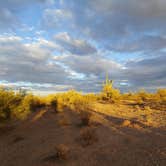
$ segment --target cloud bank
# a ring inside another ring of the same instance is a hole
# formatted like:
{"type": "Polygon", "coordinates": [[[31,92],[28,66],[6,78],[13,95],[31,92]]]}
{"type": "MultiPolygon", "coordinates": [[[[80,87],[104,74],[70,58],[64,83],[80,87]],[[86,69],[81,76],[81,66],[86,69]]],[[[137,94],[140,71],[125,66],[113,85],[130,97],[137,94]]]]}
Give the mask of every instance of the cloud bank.
{"type": "Polygon", "coordinates": [[[166,69],[165,65],[166,57],[166,0],[142,0],[138,1],[134,0],[95,0],[91,1],[87,0],[69,0],[32,0],[6,0],[0,4],[0,82],[6,86],[21,87],[26,87],[38,91],[61,91],[73,88],[86,92],[92,91],[95,92],[99,91],[106,73],[109,73],[110,78],[115,80],[115,86],[121,89],[122,91],[135,90],[142,88],[152,91],[158,88],[165,88],[166,82],[166,69]]]}

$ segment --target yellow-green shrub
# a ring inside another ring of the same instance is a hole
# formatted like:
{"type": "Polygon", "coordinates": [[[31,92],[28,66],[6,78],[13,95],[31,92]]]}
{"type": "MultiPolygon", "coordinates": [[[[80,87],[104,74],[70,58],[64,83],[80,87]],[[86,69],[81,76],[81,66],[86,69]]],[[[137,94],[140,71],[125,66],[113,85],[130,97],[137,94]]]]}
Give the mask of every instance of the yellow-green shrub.
{"type": "Polygon", "coordinates": [[[40,99],[38,97],[34,96],[31,94],[27,95],[22,99],[22,100],[19,106],[14,108],[12,112],[11,111],[12,117],[19,119],[25,119],[29,113],[35,111],[44,103],[41,103],[40,99]]]}
{"type": "Polygon", "coordinates": [[[73,90],[70,90],[70,91],[63,93],[56,94],[56,95],[49,98],[53,98],[50,101],[54,99],[55,100],[56,98],[57,103],[57,107],[58,111],[60,111],[64,109],[66,107],[67,107],[74,110],[83,110],[88,109],[91,102],[95,100],[93,95],[93,98],[89,97],[92,95],[85,95],[73,90]]]}
{"type": "Polygon", "coordinates": [[[12,110],[17,107],[20,103],[22,99],[22,97],[18,94],[16,94],[12,91],[8,91],[2,88],[0,90],[0,119],[10,119],[12,110]]]}

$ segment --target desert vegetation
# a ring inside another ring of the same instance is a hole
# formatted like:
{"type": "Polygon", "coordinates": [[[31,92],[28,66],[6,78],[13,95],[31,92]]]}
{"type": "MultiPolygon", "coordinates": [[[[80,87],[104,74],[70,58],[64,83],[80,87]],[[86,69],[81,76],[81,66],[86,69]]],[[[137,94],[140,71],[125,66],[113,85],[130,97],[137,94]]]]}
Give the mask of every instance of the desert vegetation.
{"type": "Polygon", "coordinates": [[[106,78],[100,93],[96,94],[92,93],[86,94],[72,90],[66,92],[53,94],[46,96],[37,96],[33,94],[21,91],[17,92],[11,90],[7,90],[1,86],[0,91],[0,159],[2,166],[15,165],[19,166],[24,164],[25,159],[28,165],[40,166],[51,165],[99,165],[123,165],[125,160],[126,165],[165,165],[166,161],[165,126],[166,128],[166,89],[158,89],[155,93],[151,93],[141,90],[137,92],[123,93],[113,87],[113,81],[106,78]],[[33,156],[26,157],[32,151],[34,151],[33,156]],[[19,150],[15,153],[12,153],[17,149],[19,150]],[[11,162],[15,159],[15,163],[11,162]],[[118,156],[121,156],[119,160],[118,156]],[[88,160],[90,162],[84,162],[88,160]]]}
{"type": "Polygon", "coordinates": [[[103,102],[112,104],[122,102],[120,103],[131,102],[131,105],[135,106],[136,109],[142,108],[147,109],[156,108],[160,109],[165,110],[166,96],[166,89],[160,89],[153,93],[149,93],[144,90],[139,91],[134,93],[123,93],[122,95],[118,89],[113,88],[113,81],[108,79],[107,79],[103,84],[103,88],[101,92],[97,94],[92,93],[86,94],[72,90],[62,93],[53,94],[43,97],[36,96],[30,93],[26,93],[21,91],[15,92],[11,90],[7,90],[1,87],[0,90],[0,117],[1,121],[5,120],[16,119],[25,119],[30,113],[38,110],[43,107],[48,108],[56,112],[60,112],[66,109],[70,109],[76,111],[81,114],[81,118],[83,123],[88,123],[88,116],[90,116],[90,112],[87,112],[93,107],[93,103],[98,102],[103,102]]]}

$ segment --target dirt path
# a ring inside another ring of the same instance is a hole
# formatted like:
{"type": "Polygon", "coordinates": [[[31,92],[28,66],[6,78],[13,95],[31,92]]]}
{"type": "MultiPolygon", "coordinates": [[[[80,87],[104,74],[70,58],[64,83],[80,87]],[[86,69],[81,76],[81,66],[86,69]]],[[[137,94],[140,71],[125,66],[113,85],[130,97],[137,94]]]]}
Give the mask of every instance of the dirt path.
{"type": "MultiPolygon", "coordinates": [[[[130,124],[126,124],[124,115],[122,117],[107,111],[107,108],[98,105],[98,109],[94,109],[92,120],[90,127],[79,127],[80,119],[77,113],[70,111],[66,111],[57,114],[50,111],[42,110],[35,113],[25,121],[14,125],[7,126],[6,129],[0,129],[0,165],[3,166],[76,166],[111,166],[109,165],[118,166],[166,166],[166,133],[165,127],[158,128],[147,126],[137,119],[137,121],[130,121],[130,124]],[[94,130],[97,138],[97,141],[92,142],[92,144],[88,146],[84,146],[77,140],[80,136],[80,131],[85,128],[90,128],[94,130]],[[66,160],[59,160],[54,157],[55,151],[55,147],[60,144],[64,144],[69,150],[66,160]]],[[[132,117],[129,114],[128,117],[132,117]]]]}

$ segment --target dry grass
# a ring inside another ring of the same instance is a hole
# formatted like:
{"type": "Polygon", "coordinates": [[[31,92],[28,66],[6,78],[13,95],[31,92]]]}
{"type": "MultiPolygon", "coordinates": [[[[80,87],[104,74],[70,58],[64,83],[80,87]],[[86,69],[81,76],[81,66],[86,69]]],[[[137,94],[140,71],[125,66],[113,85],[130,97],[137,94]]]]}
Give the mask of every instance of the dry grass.
{"type": "Polygon", "coordinates": [[[80,114],[81,124],[79,125],[84,126],[89,126],[90,125],[90,121],[92,116],[92,113],[88,111],[81,111],[80,114]]]}
{"type": "Polygon", "coordinates": [[[91,145],[97,142],[98,141],[98,137],[94,128],[88,127],[81,129],[80,134],[79,140],[81,144],[83,147],[91,145]]]}
{"type": "Polygon", "coordinates": [[[56,158],[59,160],[67,160],[69,156],[70,150],[68,146],[64,144],[61,144],[55,147],[56,153],[56,158]]]}
{"type": "Polygon", "coordinates": [[[60,144],[55,147],[55,152],[54,152],[51,154],[45,157],[42,161],[44,162],[51,163],[51,162],[54,163],[57,161],[66,161],[69,157],[69,155],[70,151],[68,146],[64,144],[60,144]]]}

